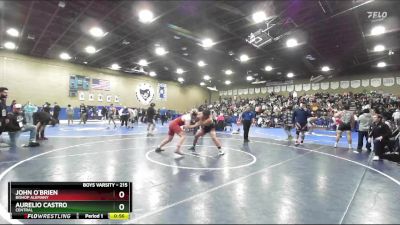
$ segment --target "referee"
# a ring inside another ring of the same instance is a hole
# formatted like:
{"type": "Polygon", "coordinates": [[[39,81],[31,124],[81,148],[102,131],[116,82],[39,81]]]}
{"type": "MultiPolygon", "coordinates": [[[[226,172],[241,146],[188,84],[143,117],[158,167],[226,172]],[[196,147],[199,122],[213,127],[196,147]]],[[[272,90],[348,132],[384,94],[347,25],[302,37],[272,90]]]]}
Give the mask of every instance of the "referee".
{"type": "Polygon", "coordinates": [[[250,106],[247,106],[246,111],[242,113],[241,117],[242,125],[243,123],[244,137],[244,142],[249,142],[248,135],[251,124],[254,123],[255,117],[255,113],[252,111],[250,106]]]}

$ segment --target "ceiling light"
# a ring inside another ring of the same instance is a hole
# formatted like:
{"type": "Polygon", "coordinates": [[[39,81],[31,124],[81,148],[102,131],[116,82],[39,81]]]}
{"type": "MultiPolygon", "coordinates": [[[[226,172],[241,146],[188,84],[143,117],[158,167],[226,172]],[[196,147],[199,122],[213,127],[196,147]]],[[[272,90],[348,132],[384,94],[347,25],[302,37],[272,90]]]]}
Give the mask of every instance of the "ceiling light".
{"type": "Polygon", "coordinates": [[[92,46],[87,46],[85,49],[86,52],[90,54],[94,54],[96,52],[96,48],[92,46]]]}
{"type": "Polygon", "coordinates": [[[183,81],[184,83],[184,80],[181,76],[180,78],[179,76],[178,81],[182,83],[183,81]]]}
{"type": "Polygon", "coordinates": [[[290,78],[294,77],[294,74],[290,72],[290,73],[287,74],[287,77],[290,78]]]}
{"type": "Polygon", "coordinates": [[[226,76],[227,75],[231,75],[233,72],[233,71],[229,69],[225,71],[226,76]]]}
{"type": "Polygon", "coordinates": [[[111,65],[111,69],[114,70],[119,70],[121,67],[117,64],[115,63],[111,65]]]}
{"type": "Polygon", "coordinates": [[[388,53],[388,55],[393,55],[394,53],[391,49],[388,53]]]}
{"type": "Polygon", "coordinates": [[[259,23],[265,21],[267,19],[266,15],[264,11],[259,11],[255,13],[253,13],[252,18],[255,23],[259,23]]]}
{"type": "Polygon", "coordinates": [[[384,62],[380,62],[377,64],[378,65],[376,66],[381,68],[386,67],[386,63],[384,62]]]}
{"type": "Polygon", "coordinates": [[[380,52],[385,50],[385,46],[381,45],[376,45],[374,48],[374,52],[380,52]]]}
{"type": "Polygon", "coordinates": [[[162,47],[158,47],[155,49],[155,53],[160,56],[167,54],[167,51],[162,47]]]}
{"type": "Polygon", "coordinates": [[[16,37],[20,36],[19,35],[19,31],[17,29],[13,28],[8,28],[10,29],[7,29],[6,33],[11,36],[16,37]]]}
{"type": "Polygon", "coordinates": [[[265,67],[266,72],[267,71],[271,71],[273,68],[272,67],[268,65],[268,66],[265,67]]]}
{"type": "Polygon", "coordinates": [[[251,76],[247,76],[246,80],[248,81],[252,81],[254,78],[251,76]]]}
{"type": "Polygon", "coordinates": [[[200,83],[201,86],[205,86],[205,83],[203,82],[200,83]]]}
{"type": "Polygon", "coordinates": [[[150,71],[152,72],[149,72],[149,76],[154,77],[157,75],[154,71],[150,71]]]}
{"type": "Polygon", "coordinates": [[[139,13],[139,21],[143,23],[150,23],[152,22],[154,17],[153,13],[149,10],[141,10],[139,13]]]}
{"type": "Polygon", "coordinates": [[[184,73],[183,69],[179,68],[175,71],[177,72],[175,73],[182,74],[184,73]]]}
{"type": "Polygon", "coordinates": [[[141,66],[148,66],[148,62],[144,59],[140,59],[142,60],[139,60],[138,64],[141,66]]]}
{"type": "Polygon", "coordinates": [[[204,67],[206,64],[205,65],[204,61],[199,61],[198,64],[199,67],[204,67]]]}
{"type": "Polygon", "coordinates": [[[211,79],[212,78],[208,75],[204,75],[203,79],[207,81],[211,79]]]}
{"type": "Polygon", "coordinates": [[[290,48],[290,47],[294,47],[298,45],[298,43],[296,39],[292,38],[290,40],[289,38],[286,42],[286,46],[290,48]]]}
{"type": "Polygon", "coordinates": [[[249,60],[249,57],[245,54],[244,54],[240,56],[240,60],[241,62],[245,62],[249,60]]]}
{"type": "Polygon", "coordinates": [[[88,64],[88,62],[86,61],[82,62],[85,64],[88,64]]]}
{"type": "Polygon", "coordinates": [[[381,25],[380,25],[373,27],[371,30],[371,35],[375,35],[374,36],[383,34],[384,32],[385,34],[385,27],[381,25]]]}
{"type": "Polygon", "coordinates": [[[5,44],[4,42],[4,46],[6,49],[13,50],[17,47],[16,46],[15,43],[11,42],[6,42],[5,44]]]}
{"type": "Polygon", "coordinates": [[[102,37],[106,34],[104,32],[101,28],[97,27],[92,27],[89,31],[90,34],[95,37],[102,37]]]}
{"type": "Polygon", "coordinates": [[[67,53],[64,52],[60,54],[59,57],[63,60],[70,60],[71,58],[71,56],[67,53]]]}
{"type": "Polygon", "coordinates": [[[213,39],[207,38],[202,41],[202,46],[205,48],[209,48],[213,46],[214,44],[212,40],[213,39]]]}
{"type": "Polygon", "coordinates": [[[231,81],[230,80],[226,80],[225,83],[226,85],[230,85],[231,83],[231,81]]]}
{"type": "Polygon", "coordinates": [[[327,66],[323,66],[321,70],[324,72],[330,71],[330,68],[327,66]]]}

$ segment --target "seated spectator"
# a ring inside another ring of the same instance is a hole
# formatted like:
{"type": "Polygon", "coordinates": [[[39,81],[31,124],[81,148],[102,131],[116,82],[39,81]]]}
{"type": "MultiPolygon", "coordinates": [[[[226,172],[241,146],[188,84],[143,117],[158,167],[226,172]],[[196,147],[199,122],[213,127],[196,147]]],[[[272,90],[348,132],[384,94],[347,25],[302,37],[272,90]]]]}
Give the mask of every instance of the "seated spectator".
{"type": "Polygon", "coordinates": [[[10,144],[11,148],[13,148],[17,147],[17,142],[19,137],[22,132],[30,132],[30,137],[28,145],[25,146],[30,147],[35,147],[40,145],[36,141],[36,126],[29,124],[24,123],[24,117],[22,113],[22,105],[20,104],[15,104],[14,103],[12,112],[8,113],[6,119],[5,124],[6,122],[5,129],[8,133],[10,138],[10,144]]]}

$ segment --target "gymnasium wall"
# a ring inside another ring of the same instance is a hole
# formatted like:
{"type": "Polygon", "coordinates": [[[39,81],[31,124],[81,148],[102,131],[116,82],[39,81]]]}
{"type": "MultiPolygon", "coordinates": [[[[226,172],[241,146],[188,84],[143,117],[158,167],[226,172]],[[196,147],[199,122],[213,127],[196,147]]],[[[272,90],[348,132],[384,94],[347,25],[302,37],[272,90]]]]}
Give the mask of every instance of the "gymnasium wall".
{"type": "MultiPolygon", "coordinates": [[[[306,94],[313,94],[317,92],[340,93],[351,92],[355,93],[375,91],[380,91],[384,93],[392,93],[400,97],[400,83],[397,82],[396,77],[400,77],[400,71],[392,72],[382,72],[376,71],[376,72],[365,74],[351,74],[324,80],[316,83],[334,82],[347,81],[361,80],[360,81],[367,79],[371,80],[374,78],[394,78],[394,85],[390,86],[385,86],[382,79],[382,84],[378,87],[374,87],[370,85],[366,87],[361,86],[357,88],[352,88],[350,84],[348,88],[343,88],[339,86],[337,89],[322,90],[321,87],[317,90],[313,90],[309,80],[294,80],[293,85],[300,84],[310,84],[311,86],[310,90],[306,91],[297,91],[298,96],[306,94]]],[[[258,88],[265,87],[265,85],[253,85],[249,84],[247,85],[230,85],[225,88],[218,90],[218,92],[213,91],[211,94],[211,100],[214,101],[218,100],[220,95],[220,91],[224,91],[236,89],[253,88],[258,88]]],[[[267,96],[268,92],[264,94],[262,93],[257,94],[237,95],[243,98],[251,98],[261,96],[259,97],[267,96]]],[[[274,92],[286,96],[290,93],[287,91],[274,92]]],[[[224,95],[220,97],[233,97],[224,95]]]]}
{"type": "Polygon", "coordinates": [[[106,69],[101,69],[72,64],[58,60],[52,60],[30,57],[11,53],[4,51],[0,51],[0,86],[6,86],[9,90],[8,106],[14,98],[19,103],[25,103],[29,100],[37,105],[43,105],[46,101],[52,104],[56,101],[62,108],[69,104],[75,107],[79,106],[81,102],[87,105],[108,105],[111,103],[106,102],[105,95],[119,96],[120,102],[112,104],[119,106],[147,107],[139,102],[136,97],[136,89],[138,84],[143,82],[151,84],[155,91],[155,95],[157,95],[158,82],[167,84],[167,101],[161,101],[155,96],[153,102],[156,102],[156,108],[164,108],[175,110],[179,112],[185,111],[195,106],[202,104],[210,99],[210,94],[207,89],[196,86],[186,86],[182,85],[177,82],[159,81],[150,77],[134,75],[106,69]],[[70,75],[80,75],[111,81],[111,91],[91,90],[86,92],[85,101],[80,101],[78,97],[69,97],[69,79],[70,75]],[[103,102],[97,102],[97,93],[101,93],[104,97],[103,102]],[[94,93],[95,101],[88,101],[88,93],[94,93]]]}

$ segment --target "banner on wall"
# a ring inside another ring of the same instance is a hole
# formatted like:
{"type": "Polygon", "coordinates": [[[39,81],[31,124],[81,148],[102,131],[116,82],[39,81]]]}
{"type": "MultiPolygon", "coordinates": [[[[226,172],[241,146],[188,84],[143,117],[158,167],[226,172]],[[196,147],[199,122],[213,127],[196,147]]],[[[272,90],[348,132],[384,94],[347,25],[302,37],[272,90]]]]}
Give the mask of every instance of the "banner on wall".
{"type": "Polygon", "coordinates": [[[340,81],[340,88],[344,89],[348,89],[350,85],[350,82],[348,81],[340,81]]]}
{"type": "Polygon", "coordinates": [[[262,87],[261,89],[261,93],[266,94],[267,92],[267,87],[262,87]]]}
{"type": "Polygon", "coordinates": [[[319,90],[320,88],[320,83],[312,83],[312,90],[319,90]]]}
{"type": "Polygon", "coordinates": [[[267,87],[268,94],[269,93],[275,92],[274,91],[274,87],[270,86],[271,87],[267,87]]]}
{"type": "Polygon", "coordinates": [[[102,102],[103,100],[103,95],[102,94],[98,94],[98,102],[102,102]]]}
{"type": "Polygon", "coordinates": [[[242,95],[242,89],[238,89],[238,95],[242,95]]]}
{"type": "Polygon", "coordinates": [[[269,86],[286,85],[293,84],[293,80],[288,80],[283,82],[281,81],[267,82],[266,84],[267,88],[269,86]]]}
{"type": "Polygon", "coordinates": [[[284,86],[280,86],[282,87],[280,88],[282,92],[286,91],[287,90],[287,86],[286,85],[282,85],[284,86]]]}
{"type": "Polygon", "coordinates": [[[258,94],[260,93],[261,89],[259,88],[255,88],[255,93],[258,94]]]}
{"type": "Polygon", "coordinates": [[[117,96],[114,97],[114,102],[117,103],[121,102],[120,101],[119,97],[117,96]]]}
{"type": "Polygon", "coordinates": [[[312,88],[311,87],[310,83],[306,84],[303,84],[303,89],[304,91],[308,91],[312,88]]]}
{"type": "Polygon", "coordinates": [[[148,105],[153,100],[154,96],[154,90],[152,86],[148,83],[139,83],[141,84],[137,85],[136,91],[136,95],[137,99],[141,104],[148,105]]]}
{"type": "Polygon", "coordinates": [[[234,89],[233,91],[232,89],[231,96],[233,94],[234,95],[238,95],[238,89],[234,89]]]}
{"type": "Polygon", "coordinates": [[[167,84],[163,83],[158,83],[158,96],[159,100],[167,101],[165,100],[167,100],[167,84]]]}
{"type": "Polygon", "coordinates": [[[274,86],[274,92],[277,92],[275,93],[280,92],[281,88],[280,86],[274,86]]]}
{"type": "Polygon", "coordinates": [[[254,94],[254,88],[249,88],[248,91],[249,94],[254,94]]]}
{"type": "Polygon", "coordinates": [[[400,85],[400,77],[396,77],[396,81],[397,85],[400,85]]]}
{"type": "Polygon", "coordinates": [[[324,82],[322,83],[321,84],[321,89],[324,90],[328,90],[329,88],[329,82],[324,82]]]}
{"type": "Polygon", "coordinates": [[[94,101],[94,94],[90,93],[88,96],[89,101],[94,101]]]}
{"type": "Polygon", "coordinates": [[[368,79],[362,79],[362,83],[361,81],[362,85],[361,83],[362,87],[366,87],[370,86],[370,80],[368,79]]]}
{"type": "MultiPolygon", "coordinates": [[[[230,95],[232,95],[232,90],[228,90],[228,95],[232,96],[230,95]]],[[[236,91],[237,93],[237,90],[236,91]]]]}
{"type": "Polygon", "coordinates": [[[334,90],[339,88],[339,82],[330,82],[330,86],[332,90],[333,89],[334,90]]]}
{"type": "Polygon", "coordinates": [[[303,85],[301,84],[296,84],[295,87],[295,91],[302,91],[302,89],[303,85]]]}
{"type": "Polygon", "coordinates": [[[292,92],[294,89],[294,85],[287,85],[287,90],[288,92],[292,92]]]}
{"type": "Polygon", "coordinates": [[[243,89],[243,94],[246,95],[249,93],[247,88],[245,89],[243,89]]]}
{"type": "Polygon", "coordinates": [[[361,84],[361,81],[359,80],[352,80],[351,83],[351,87],[354,88],[359,88],[361,84]]]}
{"type": "Polygon", "coordinates": [[[111,95],[107,95],[106,100],[107,102],[111,102],[112,100],[112,96],[111,95]]]}
{"type": "Polygon", "coordinates": [[[79,92],[79,99],[80,101],[84,101],[85,100],[85,96],[84,92],[79,92]]]}
{"type": "Polygon", "coordinates": [[[382,80],[381,78],[375,78],[371,79],[371,86],[373,87],[377,87],[381,86],[382,80]]]}
{"type": "Polygon", "coordinates": [[[395,81],[394,77],[389,77],[391,78],[383,78],[383,85],[388,87],[389,86],[393,86],[395,82],[395,81]]]}
{"type": "Polygon", "coordinates": [[[222,96],[223,95],[223,91],[219,91],[219,95],[222,96]]]}

